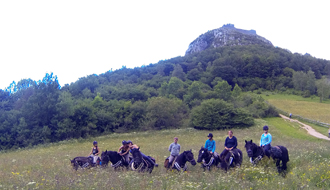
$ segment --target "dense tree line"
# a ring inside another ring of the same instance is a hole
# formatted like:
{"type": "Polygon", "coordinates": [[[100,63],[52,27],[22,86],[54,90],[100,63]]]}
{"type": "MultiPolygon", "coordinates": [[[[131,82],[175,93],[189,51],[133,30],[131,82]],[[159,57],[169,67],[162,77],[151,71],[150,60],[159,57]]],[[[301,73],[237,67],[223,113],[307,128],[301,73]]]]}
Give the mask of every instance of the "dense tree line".
{"type": "Polygon", "coordinates": [[[283,49],[266,46],[251,45],[249,46],[238,46],[209,49],[199,53],[178,57],[133,69],[124,68],[114,71],[109,71],[100,75],[92,75],[81,78],[76,82],[60,87],[56,77],[52,74],[48,74],[40,81],[25,79],[11,85],[6,89],[0,91],[0,149],[23,147],[73,138],[83,138],[106,133],[139,130],[176,128],[188,125],[200,129],[216,129],[236,127],[245,127],[253,124],[253,118],[273,116],[277,115],[276,111],[270,107],[257,94],[241,92],[262,89],[283,91],[293,88],[303,93],[318,94],[324,99],[329,97],[328,80],[322,77],[330,74],[330,66],[329,61],[314,58],[308,55],[293,54],[283,49]]]}

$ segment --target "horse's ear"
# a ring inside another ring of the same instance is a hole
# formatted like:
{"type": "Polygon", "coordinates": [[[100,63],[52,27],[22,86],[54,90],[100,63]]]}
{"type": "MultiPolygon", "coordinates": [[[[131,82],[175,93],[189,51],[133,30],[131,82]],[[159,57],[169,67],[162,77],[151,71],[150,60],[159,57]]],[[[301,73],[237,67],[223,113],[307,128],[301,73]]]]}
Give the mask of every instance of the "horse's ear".
{"type": "Polygon", "coordinates": [[[251,143],[253,143],[252,139],[251,138],[251,143]]]}
{"type": "Polygon", "coordinates": [[[245,143],[247,143],[247,140],[245,140],[245,143]]]}
{"type": "Polygon", "coordinates": [[[192,149],[190,149],[190,152],[192,152],[192,149]]]}
{"type": "Polygon", "coordinates": [[[202,149],[205,147],[201,146],[201,150],[202,149]]]}
{"type": "Polygon", "coordinates": [[[140,150],[140,147],[138,147],[138,150],[140,150]]]}

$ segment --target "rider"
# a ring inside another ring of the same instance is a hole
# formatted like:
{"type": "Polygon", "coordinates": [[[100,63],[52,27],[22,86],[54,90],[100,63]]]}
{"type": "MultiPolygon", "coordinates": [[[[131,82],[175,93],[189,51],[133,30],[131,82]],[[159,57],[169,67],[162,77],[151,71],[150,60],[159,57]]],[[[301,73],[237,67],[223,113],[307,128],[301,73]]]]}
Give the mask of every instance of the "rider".
{"type": "Polygon", "coordinates": [[[264,132],[261,136],[260,145],[264,150],[266,155],[269,157],[270,156],[269,151],[271,147],[272,137],[273,136],[269,133],[268,132],[269,129],[268,126],[264,126],[263,128],[264,132]]]}
{"type": "Polygon", "coordinates": [[[234,135],[233,137],[233,133],[230,129],[230,131],[228,131],[228,136],[225,141],[225,145],[224,143],[225,148],[221,154],[220,153],[220,157],[222,157],[226,156],[227,153],[232,150],[237,148],[237,139],[234,135]]]}
{"type": "Polygon", "coordinates": [[[118,149],[118,153],[122,156],[124,157],[124,161],[128,164],[129,164],[129,149],[130,151],[127,141],[123,140],[122,142],[122,146],[118,149]]]}
{"type": "MultiPolygon", "coordinates": [[[[151,159],[140,151],[141,154],[143,158],[144,159],[153,165],[157,167],[158,167],[158,164],[154,163],[151,159]]],[[[130,153],[132,149],[138,149],[139,147],[135,144],[131,143],[133,142],[129,140],[127,142],[129,147],[130,153]]]]}
{"type": "Polygon", "coordinates": [[[91,151],[88,156],[93,158],[93,162],[94,164],[96,163],[98,159],[100,159],[98,155],[99,155],[100,151],[99,147],[96,145],[98,145],[97,141],[94,141],[93,143],[93,147],[91,151]]]}
{"type": "Polygon", "coordinates": [[[218,155],[217,152],[215,152],[216,147],[216,143],[213,139],[213,134],[211,133],[210,132],[208,136],[206,136],[210,139],[206,140],[205,145],[204,147],[215,157],[219,156],[218,155]]]}
{"type": "Polygon", "coordinates": [[[171,153],[170,152],[169,163],[168,167],[169,165],[170,167],[170,162],[171,164],[174,160],[176,156],[177,157],[179,155],[180,151],[180,144],[176,143],[178,142],[178,138],[176,137],[174,137],[174,142],[170,144],[169,149],[168,149],[171,153]]]}

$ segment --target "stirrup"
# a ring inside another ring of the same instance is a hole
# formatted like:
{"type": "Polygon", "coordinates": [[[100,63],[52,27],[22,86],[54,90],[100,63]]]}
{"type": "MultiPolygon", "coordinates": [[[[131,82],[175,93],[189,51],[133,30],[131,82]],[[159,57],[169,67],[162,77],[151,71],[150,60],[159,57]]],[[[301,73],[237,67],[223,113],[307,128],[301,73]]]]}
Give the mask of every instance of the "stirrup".
{"type": "Polygon", "coordinates": [[[233,157],[230,157],[230,161],[229,165],[231,165],[233,161],[233,157]]]}

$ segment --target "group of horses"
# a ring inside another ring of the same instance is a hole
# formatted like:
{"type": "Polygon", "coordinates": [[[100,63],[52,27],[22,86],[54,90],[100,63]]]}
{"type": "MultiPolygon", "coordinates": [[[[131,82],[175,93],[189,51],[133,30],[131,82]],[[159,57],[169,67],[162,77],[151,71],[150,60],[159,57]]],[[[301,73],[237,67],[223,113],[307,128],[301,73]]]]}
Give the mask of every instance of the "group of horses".
{"type": "MultiPolygon", "coordinates": [[[[102,163],[101,167],[107,167],[110,162],[112,167],[116,170],[120,168],[125,168],[140,172],[147,172],[151,173],[154,169],[155,165],[144,159],[139,149],[132,149],[130,158],[128,164],[125,160],[118,152],[114,151],[109,151],[107,150],[101,154],[101,159],[102,163]]],[[[209,152],[206,148],[202,147],[199,151],[197,162],[201,163],[201,167],[205,170],[211,170],[212,167],[220,168],[226,171],[232,167],[241,167],[243,159],[243,154],[241,150],[237,148],[230,151],[225,155],[219,156],[215,156],[209,152]]],[[[246,151],[251,163],[255,165],[265,156],[271,157],[275,161],[279,174],[287,169],[287,162],[289,161],[289,157],[287,148],[283,146],[272,146],[267,155],[263,148],[255,144],[252,140],[248,141],[245,140],[245,147],[246,151]]],[[[193,166],[197,164],[195,160],[193,155],[192,150],[182,152],[179,156],[177,156],[173,163],[169,163],[168,158],[164,160],[164,168],[180,171],[185,171],[188,169],[187,162],[190,162],[193,166]]],[[[89,157],[77,157],[71,160],[71,164],[76,171],[80,167],[84,168],[89,167],[97,166],[97,164],[93,164],[93,160],[89,157]]],[[[157,162],[154,158],[149,156],[150,159],[155,163],[157,162]]]]}

